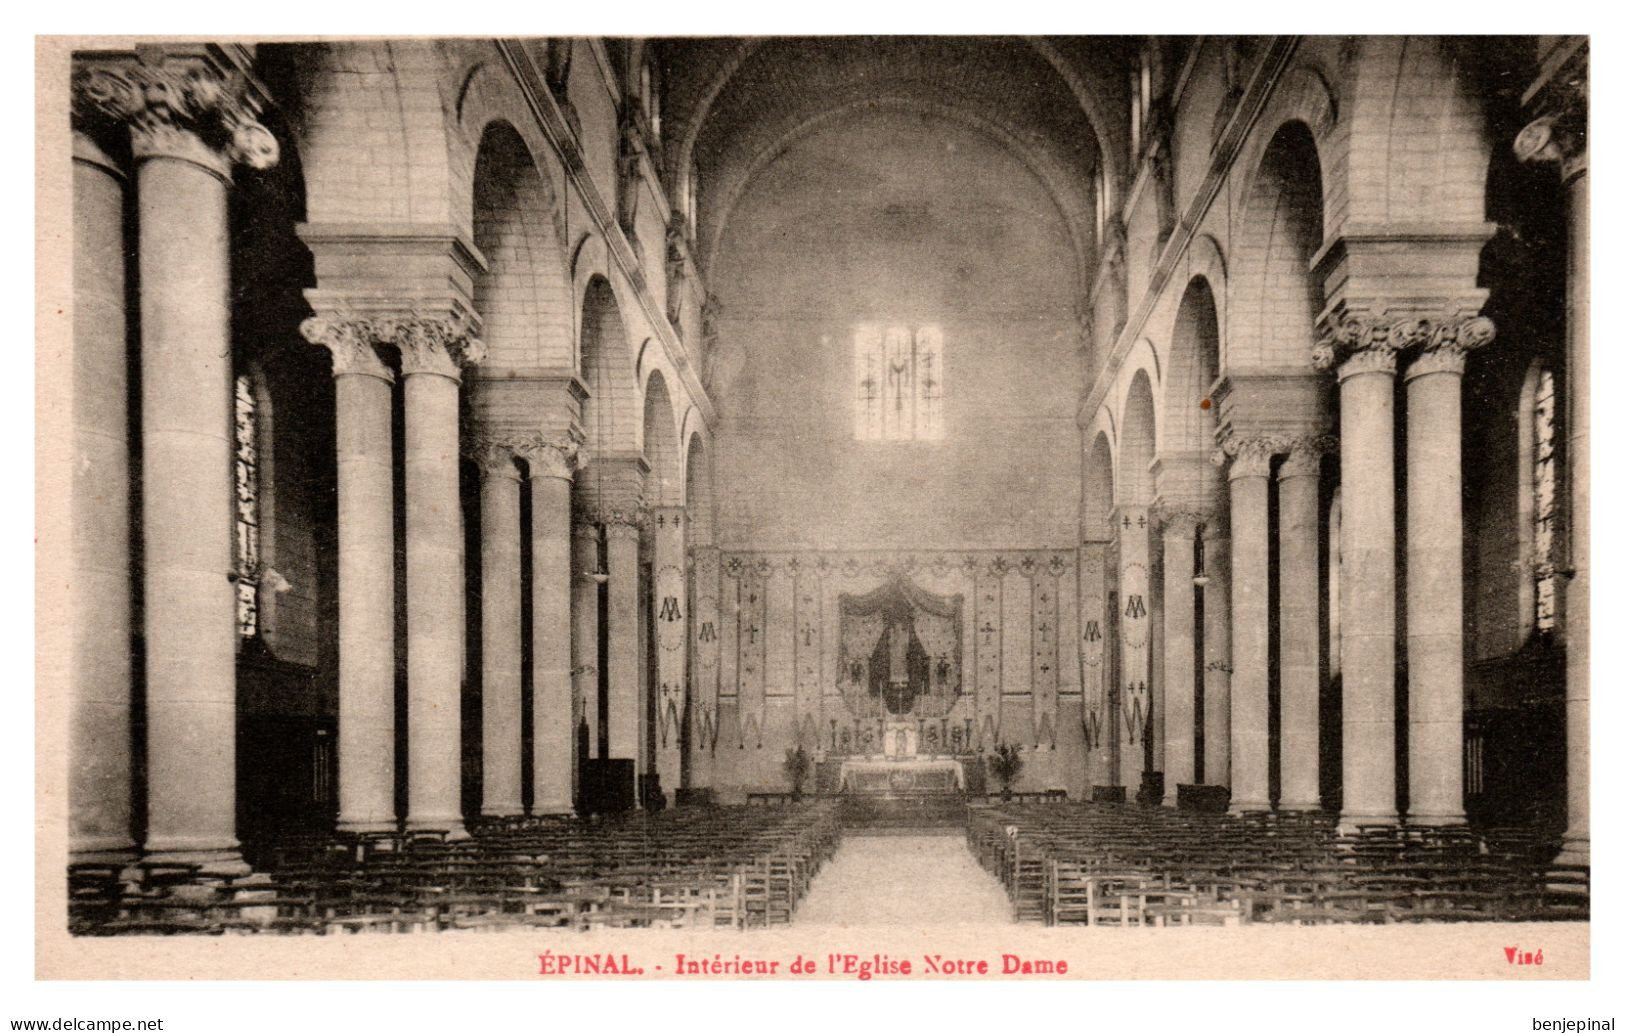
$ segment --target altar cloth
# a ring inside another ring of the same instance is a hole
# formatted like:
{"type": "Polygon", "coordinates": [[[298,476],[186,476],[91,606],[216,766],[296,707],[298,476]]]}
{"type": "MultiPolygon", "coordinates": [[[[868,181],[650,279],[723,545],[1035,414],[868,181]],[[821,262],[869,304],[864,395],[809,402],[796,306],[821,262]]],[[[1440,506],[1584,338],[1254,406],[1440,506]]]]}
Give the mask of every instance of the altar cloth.
{"type": "Polygon", "coordinates": [[[841,762],[839,785],[842,791],[867,792],[902,792],[956,789],[964,791],[965,778],[962,764],[958,760],[944,757],[914,757],[903,759],[848,759],[841,762]]]}

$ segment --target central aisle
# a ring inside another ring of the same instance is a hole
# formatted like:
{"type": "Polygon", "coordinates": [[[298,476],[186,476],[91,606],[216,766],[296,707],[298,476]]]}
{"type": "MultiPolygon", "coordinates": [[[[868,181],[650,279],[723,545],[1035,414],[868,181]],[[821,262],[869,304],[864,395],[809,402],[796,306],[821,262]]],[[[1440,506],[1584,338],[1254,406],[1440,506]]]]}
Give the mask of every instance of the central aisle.
{"type": "Polygon", "coordinates": [[[951,834],[889,835],[847,834],[831,861],[816,876],[792,923],[796,926],[876,925],[912,927],[957,924],[1010,924],[1014,921],[1010,904],[998,881],[975,862],[960,831],[951,834]]]}

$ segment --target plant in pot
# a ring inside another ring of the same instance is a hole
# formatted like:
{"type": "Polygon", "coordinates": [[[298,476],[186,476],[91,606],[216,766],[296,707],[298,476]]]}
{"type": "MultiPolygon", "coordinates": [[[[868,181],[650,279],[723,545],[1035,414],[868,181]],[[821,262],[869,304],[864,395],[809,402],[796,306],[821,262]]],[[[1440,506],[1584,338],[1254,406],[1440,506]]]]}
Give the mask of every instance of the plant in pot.
{"type": "Polygon", "coordinates": [[[1011,786],[1018,778],[1024,766],[1020,753],[1020,747],[1012,743],[1000,743],[988,761],[989,771],[1001,784],[1001,799],[1008,802],[1011,797],[1011,786]]]}
{"type": "Polygon", "coordinates": [[[811,758],[805,749],[799,745],[786,751],[784,763],[784,772],[792,788],[792,800],[797,801],[801,800],[803,787],[811,771],[812,765],[811,758]]]}

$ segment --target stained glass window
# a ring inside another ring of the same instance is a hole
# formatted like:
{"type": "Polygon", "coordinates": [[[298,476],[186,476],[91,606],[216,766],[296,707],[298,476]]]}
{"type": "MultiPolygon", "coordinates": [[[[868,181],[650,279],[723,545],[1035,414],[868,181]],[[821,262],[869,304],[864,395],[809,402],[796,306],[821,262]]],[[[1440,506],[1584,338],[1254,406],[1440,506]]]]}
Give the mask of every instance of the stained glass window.
{"type": "Polygon", "coordinates": [[[1557,534],[1558,498],[1556,442],[1556,396],[1555,379],[1551,370],[1543,369],[1538,373],[1533,408],[1533,502],[1534,524],[1533,547],[1536,627],[1545,633],[1555,629],[1557,618],[1556,538],[1557,534]]]}
{"type": "Polygon", "coordinates": [[[257,428],[257,403],[251,378],[244,374],[236,378],[234,397],[235,431],[234,481],[235,493],[235,575],[238,634],[244,638],[252,638],[258,632],[258,586],[260,559],[259,522],[259,458],[257,428]]]}
{"type": "Polygon", "coordinates": [[[856,329],[854,370],[855,436],[859,440],[941,440],[943,436],[944,362],[941,328],[929,325],[916,328],[862,324],[856,329]]]}

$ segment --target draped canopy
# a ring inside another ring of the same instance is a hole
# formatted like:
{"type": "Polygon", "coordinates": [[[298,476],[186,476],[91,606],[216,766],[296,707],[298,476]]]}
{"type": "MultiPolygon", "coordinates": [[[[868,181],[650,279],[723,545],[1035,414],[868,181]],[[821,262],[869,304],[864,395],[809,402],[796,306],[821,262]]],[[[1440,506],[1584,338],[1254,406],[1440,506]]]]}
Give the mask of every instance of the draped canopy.
{"type": "Polygon", "coordinates": [[[946,714],[961,691],[962,626],[963,596],[938,596],[899,576],[867,594],[840,596],[840,683],[850,709],[859,717],[904,716],[937,718],[946,714]]]}

